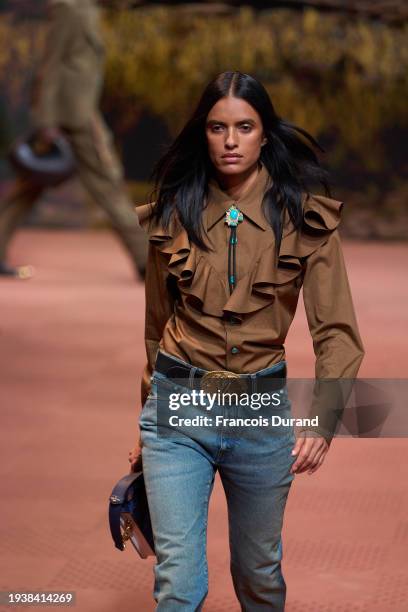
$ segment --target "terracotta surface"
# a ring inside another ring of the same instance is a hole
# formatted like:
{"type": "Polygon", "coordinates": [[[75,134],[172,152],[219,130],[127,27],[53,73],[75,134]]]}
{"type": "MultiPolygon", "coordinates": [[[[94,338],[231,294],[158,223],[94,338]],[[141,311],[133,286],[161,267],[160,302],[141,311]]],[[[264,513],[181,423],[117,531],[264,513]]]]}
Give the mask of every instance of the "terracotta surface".
{"type": "MultiPolygon", "coordinates": [[[[139,409],[139,381],[144,360],[143,331],[144,305],[143,286],[134,282],[131,267],[114,236],[108,232],[20,230],[11,248],[11,263],[30,263],[36,267],[36,276],[28,281],[0,280],[1,474],[2,480],[0,589],[76,590],[76,610],[83,612],[133,612],[154,610],[152,559],[142,561],[131,548],[122,553],[114,548],[107,524],[108,497],[114,483],[128,471],[127,454],[133,443],[139,409]]],[[[323,466],[315,475],[297,475],[288,500],[283,540],[288,612],[376,612],[408,610],[407,550],[408,546],[408,489],[405,468],[408,445],[406,440],[337,439],[323,466]]],[[[407,377],[407,284],[408,246],[404,244],[354,243],[343,243],[361,332],[367,353],[360,375],[368,377],[407,377]]],[[[204,609],[209,612],[240,611],[230,581],[225,500],[218,476],[210,505],[208,544],[210,591],[204,609]]],[[[290,376],[313,376],[313,352],[301,303],[286,346],[290,376]]]]}

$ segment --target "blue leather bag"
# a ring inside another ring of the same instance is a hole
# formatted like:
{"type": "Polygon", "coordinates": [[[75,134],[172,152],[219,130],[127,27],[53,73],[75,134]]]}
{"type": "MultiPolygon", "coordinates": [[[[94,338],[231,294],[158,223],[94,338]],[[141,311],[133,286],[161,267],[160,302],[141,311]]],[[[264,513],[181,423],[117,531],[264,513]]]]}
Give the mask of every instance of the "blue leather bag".
{"type": "Polygon", "coordinates": [[[115,545],[119,550],[124,551],[127,540],[130,540],[139,555],[143,558],[150,556],[155,556],[154,541],[144,481],[142,470],[127,475],[120,480],[114,487],[110,496],[109,513],[109,521],[111,533],[115,545]]]}

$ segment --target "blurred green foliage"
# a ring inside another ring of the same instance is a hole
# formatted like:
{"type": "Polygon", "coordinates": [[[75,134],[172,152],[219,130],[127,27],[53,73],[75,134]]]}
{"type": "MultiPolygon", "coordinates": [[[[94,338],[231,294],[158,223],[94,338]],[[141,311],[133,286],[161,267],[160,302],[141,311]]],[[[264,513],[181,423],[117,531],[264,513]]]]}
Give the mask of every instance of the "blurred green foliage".
{"type": "MultiPolygon", "coordinates": [[[[267,89],[278,114],[301,126],[328,145],[330,152],[328,166],[366,175],[367,184],[377,175],[390,184],[399,184],[403,161],[391,156],[385,135],[388,130],[400,131],[408,128],[407,112],[408,84],[408,24],[396,26],[337,14],[327,14],[311,9],[300,12],[284,9],[257,12],[245,6],[230,15],[204,16],[173,7],[155,6],[129,11],[108,11],[103,22],[107,50],[106,73],[103,108],[112,120],[119,143],[146,110],[164,119],[171,135],[176,135],[195,105],[206,83],[222,70],[238,70],[249,73],[261,80],[267,89]]],[[[0,20],[0,38],[3,42],[0,58],[0,84],[10,109],[21,103],[43,43],[43,28],[31,22],[13,23],[5,15],[0,20]]],[[[373,188],[381,198],[381,188],[376,184],[373,188]]]]}
{"type": "MultiPolygon", "coordinates": [[[[107,49],[105,107],[115,109],[116,114],[129,126],[144,107],[165,118],[173,135],[179,130],[206,83],[217,73],[228,69],[248,72],[261,79],[268,90],[278,112],[317,134],[334,127],[340,141],[355,149],[368,142],[386,122],[407,121],[406,104],[408,89],[408,25],[396,28],[380,22],[351,20],[345,16],[322,14],[312,8],[300,13],[289,10],[257,12],[246,6],[229,16],[203,16],[161,6],[130,11],[110,11],[103,24],[107,49]]],[[[43,28],[32,22],[12,23],[10,18],[3,16],[0,21],[0,37],[3,42],[0,54],[0,83],[11,104],[17,104],[24,85],[34,70],[43,42],[43,28]]]]}
{"type": "Polygon", "coordinates": [[[118,13],[104,25],[109,50],[106,77],[107,106],[113,107],[123,123],[130,125],[135,108],[147,107],[165,119],[172,134],[176,134],[191,111],[205,84],[217,73],[226,70],[240,70],[257,76],[266,87],[278,113],[317,135],[327,132],[335,134],[339,147],[336,154],[338,162],[351,151],[364,156],[367,166],[374,171],[381,167],[381,153],[378,146],[378,133],[388,125],[407,123],[406,102],[408,90],[408,26],[393,29],[379,22],[355,21],[336,15],[324,15],[311,9],[301,13],[285,10],[258,13],[247,7],[242,8],[236,15],[211,17],[195,16],[160,7],[142,12],[118,13]]]}

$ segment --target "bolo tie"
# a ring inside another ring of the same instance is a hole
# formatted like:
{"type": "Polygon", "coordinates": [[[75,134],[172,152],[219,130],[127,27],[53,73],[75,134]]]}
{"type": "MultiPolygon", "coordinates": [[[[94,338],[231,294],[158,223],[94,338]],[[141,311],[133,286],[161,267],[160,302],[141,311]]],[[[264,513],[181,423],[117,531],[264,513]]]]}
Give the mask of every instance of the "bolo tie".
{"type": "Polygon", "coordinates": [[[232,293],[236,285],[236,256],[237,234],[237,227],[239,223],[243,221],[243,213],[233,204],[226,212],[225,223],[229,226],[230,230],[228,257],[228,278],[230,293],[232,293]]]}

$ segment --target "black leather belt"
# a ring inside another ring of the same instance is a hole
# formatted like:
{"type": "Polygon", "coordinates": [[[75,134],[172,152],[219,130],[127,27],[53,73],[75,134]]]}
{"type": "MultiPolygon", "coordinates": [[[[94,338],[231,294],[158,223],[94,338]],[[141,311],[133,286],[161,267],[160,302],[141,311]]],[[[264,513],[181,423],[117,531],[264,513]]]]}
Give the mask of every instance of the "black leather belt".
{"type": "Polygon", "coordinates": [[[187,379],[189,388],[199,388],[209,392],[227,392],[246,393],[250,394],[254,392],[261,393],[270,393],[283,388],[286,383],[287,370],[285,362],[281,362],[281,366],[274,371],[264,375],[260,373],[255,375],[245,374],[239,374],[224,370],[219,370],[209,371],[186,364],[183,364],[177,360],[159,350],[157,354],[155,369],[163,375],[177,383],[177,379],[187,379]]]}

